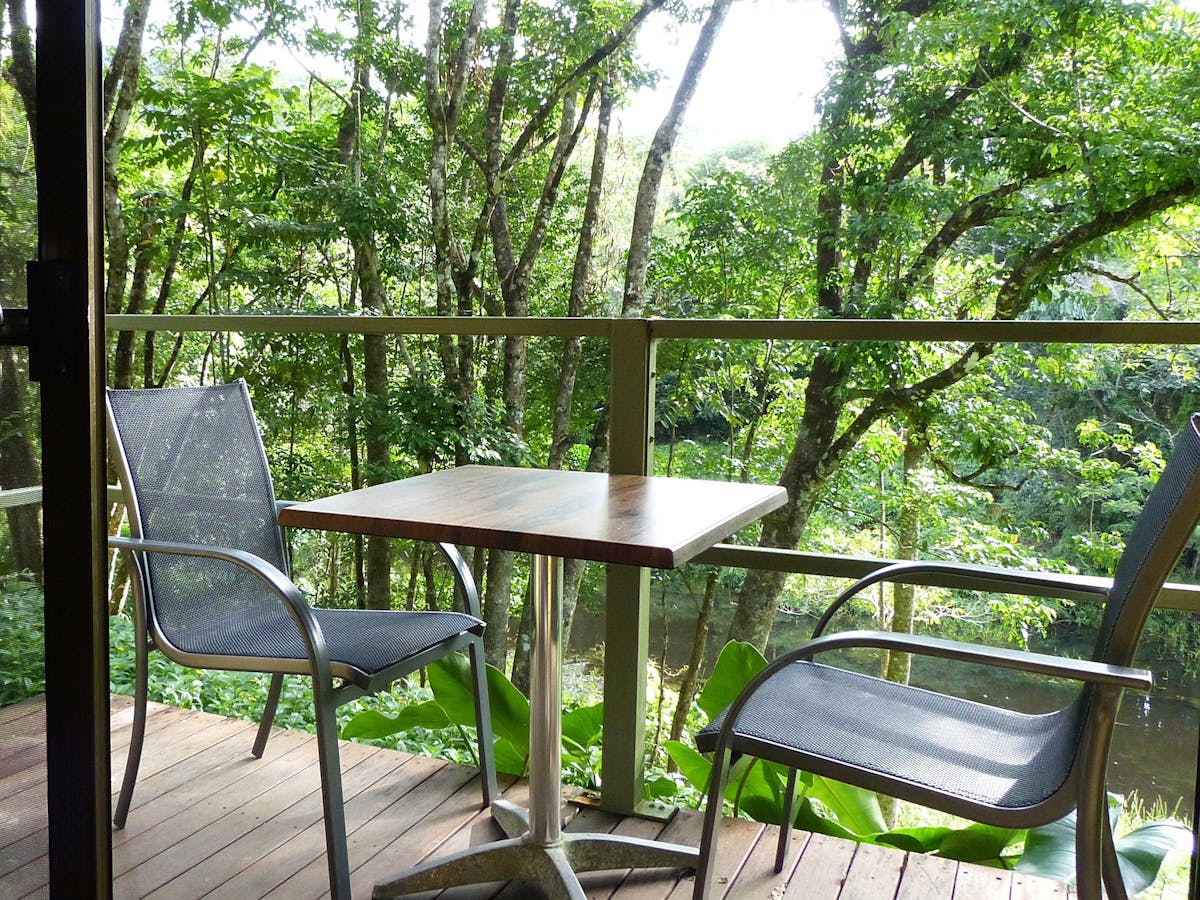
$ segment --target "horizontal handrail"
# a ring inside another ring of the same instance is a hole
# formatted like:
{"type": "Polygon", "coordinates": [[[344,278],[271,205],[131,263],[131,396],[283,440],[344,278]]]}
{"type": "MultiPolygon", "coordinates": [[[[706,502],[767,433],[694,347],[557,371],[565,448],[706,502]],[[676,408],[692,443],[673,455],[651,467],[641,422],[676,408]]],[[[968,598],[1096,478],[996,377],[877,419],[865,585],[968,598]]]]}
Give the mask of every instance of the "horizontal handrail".
{"type": "MultiPolygon", "coordinates": [[[[795,340],[800,341],[903,341],[1187,345],[1200,344],[1200,321],[1154,322],[1056,320],[1044,321],[806,319],[640,319],[653,339],[795,340]]],[[[251,333],[448,335],[611,338],[615,324],[629,319],[579,317],[537,318],[449,317],[398,317],[341,315],[180,315],[123,314],[105,316],[108,331],[228,332],[251,333]]]]}
{"type": "MultiPolygon", "coordinates": [[[[791,550],[723,544],[718,544],[694,558],[693,563],[735,568],[754,569],[856,580],[900,561],[886,558],[815,553],[791,550]]],[[[1113,582],[1111,578],[1073,574],[1038,572],[1038,578],[1055,583],[1049,587],[1023,589],[1021,594],[1051,598],[1095,602],[1097,595],[1087,587],[1109,588],[1113,582]]],[[[1173,583],[1164,584],[1156,602],[1158,608],[1200,613],[1200,585],[1173,583]]],[[[920,585],[1006,592],[1005,584],[999,581],[990,586],[986,579],[972,578],[969,583],[962,578],[947,574],[937,575],[925,574],[895,580],[920,585]]]]}
{"type": "MultiPolygon", "coordinates": [[[[756,569],[838,578],[857,579],[898,561],[887,558],[815,553],[791,550],[722,544],[718,544],[697,556],[693,563],[735,568],[756,569]]],[[[1095,601],[1095,595],[1084,588],[1091,586],[1109,587],[1111,579],[1085,575],[1038,573],[1041,578],[1056,582],[1055,587],[1026,590],[1029,595],[1061,599],[1095,601]]],[[[1160,593],[1156,606],[1165,609],[1200,612],[1200,586],[1168,582],[1160,593]]],[[[0,491],[0,509],[40,503],[41,487],[31,487],[0,491]]],[[[986,583],[974,578],[969,585],[952,575],[924,575],[909,582],[926,586],[965,587],[988,590],[986,583]]],[[[107,485],[107,496],[110,503],[120,502],[123,494],[119,485],[107,485]]],[[[1004,586],[998,583],[993,589],[1003,593],[1004,586]]]]}

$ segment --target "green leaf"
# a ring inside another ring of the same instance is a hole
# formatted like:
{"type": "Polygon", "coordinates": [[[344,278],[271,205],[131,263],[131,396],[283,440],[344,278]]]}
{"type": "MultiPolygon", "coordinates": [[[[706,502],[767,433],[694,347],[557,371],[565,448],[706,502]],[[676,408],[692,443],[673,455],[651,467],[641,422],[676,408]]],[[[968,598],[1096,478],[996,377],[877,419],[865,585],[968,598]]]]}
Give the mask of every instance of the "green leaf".
{"type": "Polygon", "coordinates": [[[876,792],[849,785],[820,776],[806,776],[806,782],[810,784],[808,796],[820,802],[835,816],[840,825],[862,837],[887,831],[887,824],[883,816],[876,792]]]}
{"type": "Polygon", "coordinates": [[[526,753],[519,752],[510,742],[502,738],[497,738],[494,744],[495,762],[497,771],[504,774],[508,774],[520,777],[526,774],[528,757],[526,753]]]}
{"type": "MultiPolygon", "coordinates": [[[[1154,882],[1167,852],[1174,850],[1191,851],[1191,833],[1186,827],[1170,819],[1142,825],[1114,842],[1125,887],[1131,896],[1144,890],[1154,882]]],[[[1077,814],[1073,812],[1050,825],[1030,829],[1025,844],[1025,850],[1016,867],[1017,871],[1048,877],[1070,883],[1075,880],[1075,833],[1077,814]]]]}
{"type": "Polygon", "coordinates": [[[996,866],[1001,865],[1002,852],[1025,835],[1025,829],[1010,829],[975,823],[965,828],[952,830],[941,841],[935,849],[940,856],[961,861],[996,866]]]}
{"type": "Polygon", "coordinates": [[[474,727],[475,721],[474,691],[469,662],[465,656],[459,653],[453,653],[434,662],[427,667],[428,682],[436,701],[442,708],[451,723],[463,726],[474,727]]]}
{"type": "Polygon", "coordinates": [[[1190,830],[1178,822],[1166,820],[1144,824],[1115,841],[1115,845],[1124,882],[1131,896],[1144,890],[1155,881],[1167,853],[1174,850],[1186,853],[1191,851],[1192,837],[1190,830]]]}
{"type": "Polygon", "coordinates": [[[702,792],[706,792],[712,765],[710,761],[688,744],[673,740],[666,740],[663,745],[665,750],[677,766],[679,770],[693,787],[702,792]]]}
{"type": "Polygon", "coordinates": [[[837,820],[823,814],[817,807],[810,798],[806,796],[797,805],[797,811],[794,821],[795,828],[848,840],[860,841],[860,836],[839,824],[837,820]]]}
{"type": "Polygon", "coordinates": [[[1016,867],[1019,872],[1042,876],[1069,883],[1075,880],[1075,830],[1076,814],[1073,812],[1066,817],[1048,825],[1030,829],[1026,837],[1023,853],[1016,867]]]}
{"type": "Polygon", "coordinates": [[[564,740],[569,740],[584,748],[597,744],[602,732],[603,702],[590,706],[577,708],[562,716],[562,733],[564,740]]]}
{"type": "Polygon", "coordinates": [[[448,727],[452,724],[439,704],[433,701],[405,706],[396,717],[389,717],[373,709],[360,712],[353,717],[342,730],[342,737],[346,739],[378,739],[416,727],[434,730],[448,727]]]}
{"type": "Polygon", "coordinates": [[[938,826],[921,827],[894,829],[878,835],[875,842],[880,844],[897,847],[908,852],[928,853],[937,850],[941,843],[954,829],[938,826]]]}
{"type": "Polygon", "coordinates": [[[529,731],[530,709],[528,699],[497,669],[489,665],[487,669],[487,678],[493,731],[495,735],[508,741],[517,753],[526,758],[529,752],[529,731]]]}
{"type": "Polygon", "coordinates": [[[751,678],[767,664],[761,653],[750,643],[731,641],[723,648],[712,673],[696,701],[699,706],[711,720],[732,703],[751,678]]]}

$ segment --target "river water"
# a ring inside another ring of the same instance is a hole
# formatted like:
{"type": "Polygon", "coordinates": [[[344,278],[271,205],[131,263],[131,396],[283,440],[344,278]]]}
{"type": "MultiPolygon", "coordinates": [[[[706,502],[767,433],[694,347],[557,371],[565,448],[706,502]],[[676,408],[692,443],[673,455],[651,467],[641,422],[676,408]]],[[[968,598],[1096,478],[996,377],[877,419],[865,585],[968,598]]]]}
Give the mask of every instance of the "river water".
{"type": "MultiPolygon", "coordinates": [[[[1145,658],[1136,663],[1154,672],[1155,686],[1149,695],[1127,692],[1121,705],[1110,755],[1109,791],[1125,794],[1135,791],[1147,808],[1160,798],[1168,815],[1192,817],[1200,724],[1200,680],[1167,661],[1145,658]]],[[[914,661],[913,683],[950,691],[959,696],[1026,712],[1042,712],[1061,707],[1074,692],[1070,683],[1052,683],[1010,671],[963,665],[925,658],[914,661]]],[[[666,670],[675,672],[685,665],[691,650],[695,624],[690,602],[685,601],[664,615],[660,602],[651,605],[650,656],[657,663],[665,652],[666,670]]],[[[781,617],[773,629],[767,655],[771,657],[808,639],[815,621],[806,617],[781,617]]],[[[584,653],[604,641],[602,618],[581,610],[576,615],[570,641],[571,653],[584,653]]],[[[1033,646],[1034,650],[1086,656],[1091,645],[1085,635],[1061,635],[1033,646]]],[[[706,671],[710,670],[727,630],[732,608],[728,603],[715,615],[706,671]]],[[[870,659],[848,660],[838,663],[862,669],[875,664],[870,659]]]]}

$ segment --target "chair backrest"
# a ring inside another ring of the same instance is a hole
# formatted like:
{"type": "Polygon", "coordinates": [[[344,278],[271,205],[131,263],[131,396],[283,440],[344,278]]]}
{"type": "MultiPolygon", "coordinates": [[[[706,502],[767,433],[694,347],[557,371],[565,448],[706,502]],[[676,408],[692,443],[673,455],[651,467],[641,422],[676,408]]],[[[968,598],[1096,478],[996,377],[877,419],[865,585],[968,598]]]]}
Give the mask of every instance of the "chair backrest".
{"type": "MultiPolygon", "coordinates": [[[[244,550],[268,561],[286,573],[286,557],[276,517],[274,492],[261,438],[244,381],[229,385],[143,390],[111,390],[107,393],[111,446],[121,468],[132,535],[146,539],[244,550]]],[[[233,632],[275,619],[283,613],[278,600],[265,592],[260,581],[239,567],[210,559],[156,554],[145,554],[143,588],[150,627],[186,653],[225,652],[233,632]]]]}
{"type": "Polygon", "coordinates": [[[1176,441],[1175,449],[1128,537],[1125,549],[1117,565],[1094,655],[1095,659],[1118,665],[1130,665],[1147,618],[1163,585],[1192,535],[1200,517],[1200,415],[1195,413],[1176,441]]]}

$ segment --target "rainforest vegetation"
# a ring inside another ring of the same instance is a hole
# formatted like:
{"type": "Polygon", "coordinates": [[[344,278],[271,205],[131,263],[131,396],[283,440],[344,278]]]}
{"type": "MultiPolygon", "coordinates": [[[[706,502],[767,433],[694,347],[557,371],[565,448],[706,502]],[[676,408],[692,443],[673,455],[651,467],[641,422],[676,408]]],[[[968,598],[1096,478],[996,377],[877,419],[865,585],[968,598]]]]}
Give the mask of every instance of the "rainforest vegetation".
{"type": "MultiPolygon", "coordinates": [[[[733,0],[426,0],[131,0],[108,8],[103,89],[104,307],[108,313],[449,317],[635,317],[753,319],[1180,321],[1198,318],[1200,288],[1200,13],[1170,0],[800,0],[835,21],[839,40],[810,130],[780,149],[746,141],[697,155],[680,138],[690,103],[733,0]],[[689,23],[695,44],[658,131],[641,138],[614,127],[635,92],[662,75],[638,43],[648,22],[689,23]]],[[[961,561],[1107,575],[1177,432],[1200,405],[1200,347],[1188,344],[809,341],[771,339],[663,341],[657,351],[656,468],[658,474],[785,484],[791,502],[735,541],[816,552],[961,561]]],[[[395,334],[177,333],[110,331],[108,384],[139,388],[242,378],[249,382],[281,498],[308,498],[466,462],[604,470],[609,462],[609,342],[598,338],[395,334]]],[[[655,643],[671,699],[660,737],[679,739],[717,652],[728,638],[762,648],[845,585],[833,579],[692,567],[654,577],[674,655],[655,643]]],[[[420,545],[308,533],[293,536],[297,578],[315,602],[373,607],[446,605],[450,585],[420,545]]],[[[0,93],[0,303],[21,306],[34,245],[31,25],[20,0],[5,4],[0,93]]],[[[1075,635],[1097,619],[1092,608],[900,586],[853,614],[899,629],[936,628],[1017,645],[1075,635]]],[[[489,660],[522,687],[524,560],[509,553],[476,551],[472,558],[484,598],[489,660]]],[[[0,347],[0,489],[36,484],[38,438],[23,355],[0,347]]],[[[4,509],[0,564],[5,580],[3,621],[23,622],[40,566],[36,505],[4,509]]],[[[1148,652],[1200,672],[1200,631],[1190,615],[1158,613],[1152,621],[1148,652]]],[[[601,574],[577,564],[568,570],[569,623],[596,614],[601,574]]],[[[109,611],[125,616],[128,579],[114,562],[109,611]]],[[[1197,546],[1183,557],[1176,581],[1197,581],[1197,546]]],[[[884,662],[890,677],[908,678],[906,661],[884,662]]],[[[757,90],[752,70],[738,90],[757,90]]]]}

